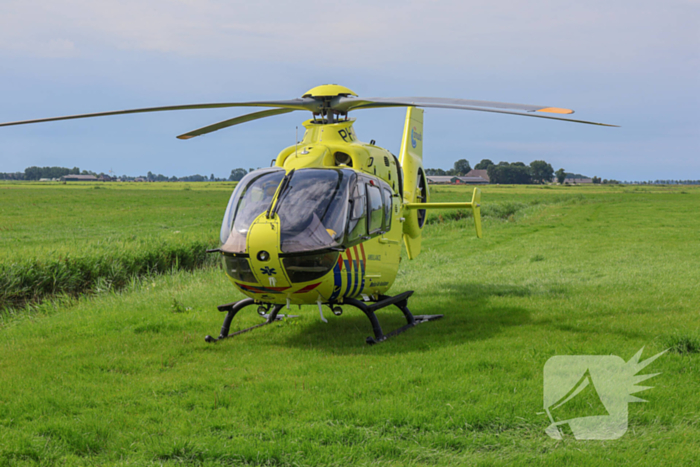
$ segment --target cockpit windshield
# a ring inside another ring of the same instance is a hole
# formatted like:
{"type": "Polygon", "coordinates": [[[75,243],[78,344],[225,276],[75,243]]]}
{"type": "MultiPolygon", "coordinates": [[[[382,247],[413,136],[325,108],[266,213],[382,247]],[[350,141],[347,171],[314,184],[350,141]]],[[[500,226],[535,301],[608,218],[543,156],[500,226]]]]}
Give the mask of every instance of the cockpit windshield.
{"type": "MultiPolygon", "coordinates": [[[[290,253],[312,251],[341,245],[345,238],[348,214],[349,188],[356,183],[356,174],[350,169],[301,169],[287,174],[288,182],[282,189],[273,211],[279,216],[281,249],[282,253],[290,253]]],[[[286,173],[283,169],[274,168],[249,173],[239,183],[233,193],[226,211],[220,234],[221,248],[228,253],[244,253],[246,249],[246,237],[251,224],[258,216],[270,208],[275,194],[286,173]]]]}
{"type": "Polygon", "coordinates": [[[276,190],[285,174],[284,170],[280,168],[271,169],[251,172],[240,181],[233,193],[226,211],[222,225],[220,239],[222,247],[225,251],[235,253],[244,252],[246,247],[246,238],[250,225],[256,217],[268,209],[274,197],[276,190]]]}
{"type": "Polygon", "coordinates": [[[302,169],[294,172],[286,189],[281,193],[276,210],[280,218],[281,240],[281,252],[287,253],[311,251],[340,245],[344,239],[347,217],[349,184],[356,178],[352,170],[326,169],[302,169]]]}

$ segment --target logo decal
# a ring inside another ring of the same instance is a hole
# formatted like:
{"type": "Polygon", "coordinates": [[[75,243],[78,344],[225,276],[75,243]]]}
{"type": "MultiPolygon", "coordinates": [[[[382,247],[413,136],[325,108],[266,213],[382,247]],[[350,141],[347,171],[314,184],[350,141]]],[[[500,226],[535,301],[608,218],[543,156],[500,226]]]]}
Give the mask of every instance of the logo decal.
{"type": "Polygon", "coordinates": [[[417,131],[415,127],[413,127],[411,131],[411,143],[413,148],[416,148],[417,144],[417,141],[422,141],[422,134],[417,131]]]}
{"type": "Polygon", "coordinates": [[[544,369],[544,410],[551,423],[544,431],[552,438],[562,440],[565,430],[571,432],[577,440],[607,440],[620,438],[628,430],[628,402],[646,402],[632,394],[652,388],[636,385],[660,373],[635,376],[640,371],[662,355],[665,351],[640,362],[643,347],[627,362],[617,356],[606,355],[558,356],[551,357],[546,363],[544,369]]]}
{"type": "Polygon", "coordinates": [[[260,268],[260,271],[264,274],[270,276],[276,274],[276,270],[267,266],[263,267],[265,268],[260,268]]]}

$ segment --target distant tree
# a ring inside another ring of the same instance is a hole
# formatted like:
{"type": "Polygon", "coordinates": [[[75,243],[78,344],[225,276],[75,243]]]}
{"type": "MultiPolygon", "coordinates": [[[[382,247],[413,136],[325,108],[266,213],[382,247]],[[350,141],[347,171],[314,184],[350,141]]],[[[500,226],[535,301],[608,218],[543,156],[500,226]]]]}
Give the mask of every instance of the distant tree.
{"type": "Polygon", "coordinates": [[[595,176],[592,179],[592,183],[595,184],[601,184],[601,179],[599,177],[595,176]]]}
{"type": "Polygon", "coordinates": [[[241,168],[237,168],[232,170],[230,175],[228,179],[230,181],[240,181],[247,173],[245,169],[241,168]]]}
{"type": "Polygon", "coordinates": [[[215,179],[213,172],[210,176],[209,180],[212,181],[216,180],[215,179]]]}
{"type": "Polygon", "coordinates": [[[557,180],[559,184],[563,184],[566,178],[567,173],[566,175],[565,169],[561,168],[555,172],[555,173],[557,180]]]}
{"type": "Polygon", "coordinates": [[[32,166],[34,167],[29,167],[25,169],[24,173],[26,181],[27,180],[39,180],[41,177],[41,169],[38,167],[32,166]]]}
{"type": "Polygon", "coordinates": [[[505,184],[528,184],[532,183],[532,178],[530,172],[530,168],[523,163],[518,163],[510,164],[506,162],[501,162],[497,165],[492,165],[486,170],[490,179],[490,183],[505,184]]]}
{"type": "Polygon", "coordinates": [[[481,170],[487,170],[490,166],[495,165],[491,160],[487,159],[482,159],[479,163],[475,165],[474,169],[481,170]]]}
{"type": "Polygon", "coordinates": [[[25,180],[25,174],[22,172],[17,172],[15,173],[0,173],[0,179],[7,180],[25,180]]]}
{"type": "Polygon", "coordinates": [[[530,163],[530,172],[534,183],[538,183],[542,184],[544,183],[551,182],[554,177],[554,170],[550,164],[540,160],[537,160],[530,163]]]}
{"type": "Polygon", "coordinates": [[[516,165],[517,163],[512,165],[510,169],[511,171],[512,183],[517,184],[532,184],[532,178],[530,168],[521,163],[523,165],[516,165]]]}
{"type": "Polygon", "coordinates": [[[469,163],[466,159],[460,159],[454,163],[454,169],[455,175],[465,175],[469,172],[471,171],[471,167],[469,163]]]}
{"type": "Polygon", "coordinates": [[[24,175],[24,179],[29,180],[38,180],[42,178],[59,178],[65,175],[72,174],[79,174],[80,170],[76,167],[72,169],[61,167],[39,167],[33,166],[25,169],[24,175]]]}
{"type": "Polygon", "coordinates": [[[446,171],[442,169],[428,168],[429,169],[425,169],[426,176],[427,175],[433,176],[446,175],[447,173],[446,171]]]}
{"type": "Polygon", "coordinates": [[[207,177],[197,174],[196,175],[192,175],[179,178],[180,181],[194,182],[198,182],[207,181],[207,177]]]}

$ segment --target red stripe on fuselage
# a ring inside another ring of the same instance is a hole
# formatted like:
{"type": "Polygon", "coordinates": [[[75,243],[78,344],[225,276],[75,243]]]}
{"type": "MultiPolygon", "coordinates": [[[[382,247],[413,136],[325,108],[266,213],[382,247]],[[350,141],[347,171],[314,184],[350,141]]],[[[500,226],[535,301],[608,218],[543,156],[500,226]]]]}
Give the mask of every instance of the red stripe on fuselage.
{"type": "Polygon", "coordinates": [[[305,293],[310,291],[314,289],[318,286],[320,285],[320,281],[319,283],[308,285],[301,289],[293,293],[305,293]]]}

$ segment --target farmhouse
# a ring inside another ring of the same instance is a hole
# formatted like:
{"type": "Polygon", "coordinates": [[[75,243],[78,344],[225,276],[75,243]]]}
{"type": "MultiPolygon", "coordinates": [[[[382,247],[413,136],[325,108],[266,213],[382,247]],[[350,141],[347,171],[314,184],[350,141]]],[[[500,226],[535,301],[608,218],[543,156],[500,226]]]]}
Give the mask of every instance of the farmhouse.
{"type": "Polygon", "coordinates": [[[467,176],[465,177],[480,177],[484,179],[488,183],[490,183],[490,179],[488,175],[487,170],[483,169],[473,169],[465,175],[467,176]]]}

